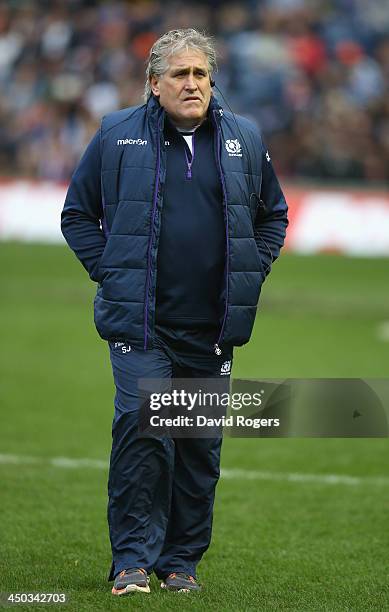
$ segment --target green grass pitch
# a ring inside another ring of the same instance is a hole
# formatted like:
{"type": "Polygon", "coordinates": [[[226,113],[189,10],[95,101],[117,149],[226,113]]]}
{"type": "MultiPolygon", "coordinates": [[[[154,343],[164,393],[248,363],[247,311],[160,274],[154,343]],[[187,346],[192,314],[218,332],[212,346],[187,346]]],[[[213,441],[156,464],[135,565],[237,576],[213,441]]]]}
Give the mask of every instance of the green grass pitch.
{"type": "MultiPolygon", "coordinates": [[[[92,312],[94,286],[66,247],[1,244],[1,297],[0,306],[1,350],[0,507],[0,592],[67,592],[70,601],[64,610],[169,610],[222,611],[271,610],[344,611],[389,609],[389,480],[389,441],[385,439],[225,439],[221,466],[226,469],[319,475],[342,474],[359,477],[357,483],[328,483],[319,478],[294,482],[281,479],[255,480],[222,478],[218,485],[212,545],[199,567],[199,578],[205,589],[194,596],[162,592],[153,576],[151,594],[113,599],[106,577],[110,562],[106,517],[106,470],[85,466],[61,468],[49,461],[54,457],[83,458],[106,461],[109,455],[113,389],[107,348],[94,331],[92,312]],[[9,456],[40,458],[36,463],[8,463],[9,456]]],[[[389,319],[389,285],[388,260],[326,256],[306,257],[283,254],[264,286],[254,336],[248,345],[235,351],[234,377],[389,377],[389,341],[381,331],[389,319]]],[[[47,609],[43,606],[22,606],[18,609],[47,609]]]]}

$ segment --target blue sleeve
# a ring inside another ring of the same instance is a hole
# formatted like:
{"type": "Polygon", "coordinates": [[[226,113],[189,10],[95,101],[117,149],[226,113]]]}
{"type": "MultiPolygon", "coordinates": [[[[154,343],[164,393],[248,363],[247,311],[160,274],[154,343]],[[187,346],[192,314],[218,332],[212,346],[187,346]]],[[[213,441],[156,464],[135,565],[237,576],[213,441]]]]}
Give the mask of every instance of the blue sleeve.
{"type": "Polygon", "coordinates": [[[254,233],[257,246],[261,259],[265,275],[266,276],[270,271],[272,263],[276,260],[284,243],[288,222],[287,213],[288,209],[286,201],[273,168],[270,157],[268,152],[262,142],[262,181],[259,206],[255,220],[254,227],[254,233]]]}
{"type": "Polygon", "coordinates": [[[106,243],[106,239],[102,230],[103,213],[101,187],[101,164],[100,141],[100,131],[98,131],[92,139],[80,161],[71,179],[61,217],[61,229],[66,241],[77,257],[88,272],[90,277],[94,281],[99,282],[99,264],[106,243]]]}

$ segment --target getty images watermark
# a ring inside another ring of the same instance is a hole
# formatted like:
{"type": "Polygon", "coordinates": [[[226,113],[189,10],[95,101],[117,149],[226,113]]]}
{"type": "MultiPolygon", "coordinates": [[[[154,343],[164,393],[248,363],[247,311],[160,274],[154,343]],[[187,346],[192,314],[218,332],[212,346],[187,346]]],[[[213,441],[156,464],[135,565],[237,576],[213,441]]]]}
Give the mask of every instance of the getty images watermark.
{"type": "Polygon", "coordinates": [[[160,411],[162,413],[150,416],[150,425],[154,427],[178,427],[182,426],[213,427],[230,427],[234,425],[240,427],[251,427],[256,428],[272,426],[277,427],[281,424],[279,418],[252,418],[239,414],[232,414],[228,416],[222,413],[216,415],[212,412],[207,414],[199,413],[199,409],[219,409],[223,410],[229,408],[233,411],[238,411],[245,407],[259,408],[262,404],[263,389],[253,393],[233,393],[204,391],[200,389],[194,392],[190,392],[182,388],[167,392],[150,394],[149,406],[151,411],[160,411]],[[175,416],[164,416],[164,408],[184,409],[189,413],[198,412],[192,416],[179,414],[175,416]]]}
{"type": "Polygon", "coordinates": [[[257,380],[237,379],[231,380],[221,377],[216,379],[143,379],[139,381],[140,408],[139,415],[139,432],[147,436],[200,437],[228,436],[235,437],[385,437],[389,435],[389,379],[317,379],[257,380]]]}
{"type": "Polygon", "coordinates": [[[258,386],[254,389],[234,390],[230,388],[230,381],[223,378],[217,379],[176,379],[169,381],[165,379],[142,379],[139,384],[141,403],[139,430],[146,435],[169,435],[173,437],[210,437],[231,434],[237,429],[242,437],[251,437],[253,431],[265,428],[273,430],[281,426],[280,417],[261,414],[266,401],[266,386],[258,386]]]}

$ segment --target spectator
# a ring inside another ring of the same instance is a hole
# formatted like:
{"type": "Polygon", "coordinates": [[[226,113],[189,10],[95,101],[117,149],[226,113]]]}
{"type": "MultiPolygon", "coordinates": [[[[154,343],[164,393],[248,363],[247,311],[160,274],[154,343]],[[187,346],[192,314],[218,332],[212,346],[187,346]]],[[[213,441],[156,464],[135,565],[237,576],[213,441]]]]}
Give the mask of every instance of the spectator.
{"type": "Polygon", "coordinates": [[[104,113],[141,102],[144,66],[147,50],[160,33],[173,27],[198,27],[213,33],[222,55],[217,82],[234,111],[249,116],[259,124],[279,164],[280,173],[292,178],[332,179],[387,182],[389,178],[389,19],[386,0],[342,0],[323,3],[305,0],[248,0],[240,2],[180,3],[157,0],[123,3],[118,0],[106,3],[95,0],[70,0],[66,3],[32,0],[0,4],[0,157],[2,174],[67,180],[104,113]]]}

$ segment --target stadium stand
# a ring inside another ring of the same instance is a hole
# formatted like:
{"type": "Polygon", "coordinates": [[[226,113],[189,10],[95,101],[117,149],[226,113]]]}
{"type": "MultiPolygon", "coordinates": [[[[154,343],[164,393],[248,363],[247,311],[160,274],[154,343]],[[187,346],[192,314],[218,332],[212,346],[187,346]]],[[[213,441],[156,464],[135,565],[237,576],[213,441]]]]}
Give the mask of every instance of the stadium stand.
{"type": "Polygon", "coordinates": [[[341,0],[333,1],[277,0],[193,3],[152,1],[133,2],[78,0],[59,1],[11,0],[0,4],[0,172],[2,176],[27,177],[66,181],[103,115],[115,109],[139,103],[143,94],[145,57],[150,46],[160,33],[172,28],[194,26],[214,34],[220,51],[219,72],[215,79],[234,111],[250,116],[258,122],[272,151],[279,174],[287,178],[363,182],[370,185],[389,181],[389,14],[387,0],[341,0]]]}

